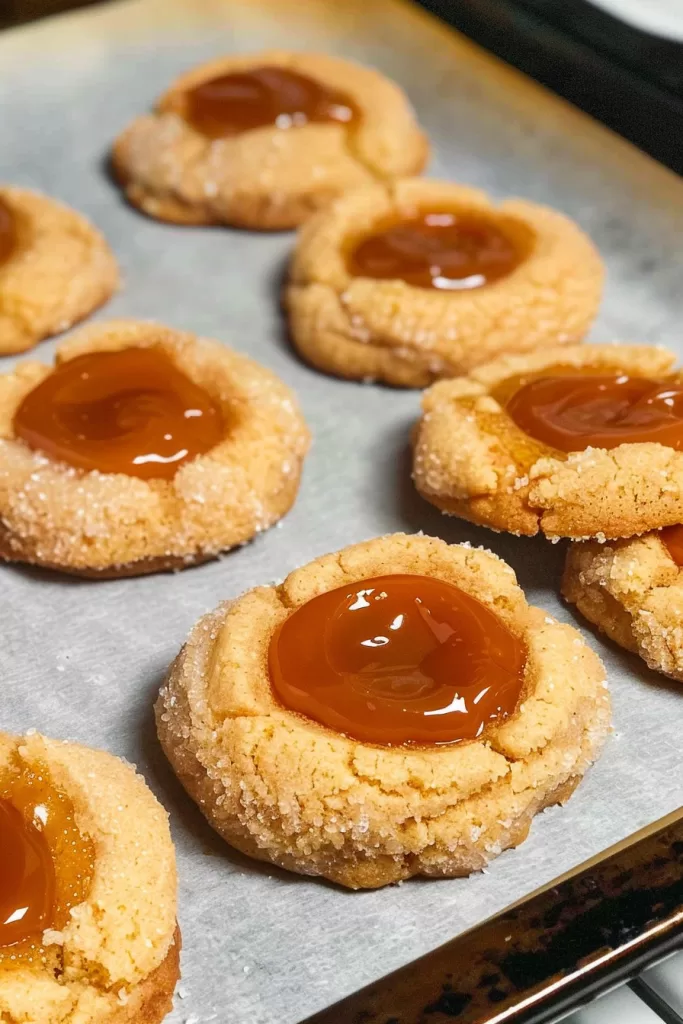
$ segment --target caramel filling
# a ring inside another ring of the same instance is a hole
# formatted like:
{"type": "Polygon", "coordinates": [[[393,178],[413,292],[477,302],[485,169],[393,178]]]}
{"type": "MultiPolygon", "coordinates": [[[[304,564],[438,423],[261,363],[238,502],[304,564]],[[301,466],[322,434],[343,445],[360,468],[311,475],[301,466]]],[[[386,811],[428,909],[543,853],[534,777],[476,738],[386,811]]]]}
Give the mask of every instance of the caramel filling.
{"type": "Polygon", "coordinates": [[[525,646],[493,611],[457,587],[432,577],[398,574],[368,579],[319,595],[294,611],[276,630],[269,648],[270,677],[275,696],[284,706],[335,731],[369,743],[382,745],[443,744],[479,737],[489,723],[506,719],[515,709],[521,691],[526,660],[525,646]]]}
{"type": "Polygon", "coordinates": [[[677,450],[683,448],[683,384],[672,378],[668,380],[652,380],[620,373],[608,373],[587,369],[553,367],[536,374],[504,382],[493,393],[519,428],[531,437],[561,452],[582,451],[589,447],[612,449],[623,443],[655,442],[677,450]]]}
{"type": "Polygon", "coordinates": [[[241,72],[229,73],[199,84],[187,93],[185,118],[198,131],[211,138],[220,138],[267,126],[285,129],[304,125],[311,122],[334,122],[345,125],[350,124],[358,115],[355,106],[348,97],[301,73],[279,66],[268,66],[241,72]]]}
{"type": "Polygon", "coordinates": [[[223,439],[224,426],[220,410],[208,393],[189,379],[160,348],[130,348],[114,352],[96,352],[80,356],[61,364],[40,384],[24,398],[14,417],[15,436],[52,458],[82,469],[140,477],[170,479],[184,463],[208,451],[223,439]]]}
{"type": "Polygon", "coordinates": [[[0,197],[0,266],[8,260],[16,247],[17,239],[16,225],[15,218],[13,213],[4,201],[0,197]]]}
{"type": "Polygon", "coordinates": [[[497,220],[470,212],[460,214],[452,212],[425,211],[411,218],[392,220],[381,225],[371,234],[357,242],[348,254],[347,265],[351,275],[382,279],[400,279],[414,286],[443,290],[466,290],[480,288],[510,274],[525,258],[530,248],[529,239],[523,237],[519,230],[506,229],[497,220]]]}
{"type": "Polygon", "coordinates": [[[660,531],[660,538],[665,545],[671,557],[678,567],[683,567],[683,526],[679,525],[675,525],[670,527],[665,528],[660,531]]]}
{"type": "Polygon", "coordinates": [[[58,947],[43,946],[43,935],[46,929],[61,931],[69,922],[71,909],[86,899],[92,881],[95,855],[93,843],[79,831],[75,821],[73,805],[65,794],[55,789],[44,766],[35,765],[30,768],[13,769],[0,776],[0,969],[18,966],[45,964],[58,947]]]}

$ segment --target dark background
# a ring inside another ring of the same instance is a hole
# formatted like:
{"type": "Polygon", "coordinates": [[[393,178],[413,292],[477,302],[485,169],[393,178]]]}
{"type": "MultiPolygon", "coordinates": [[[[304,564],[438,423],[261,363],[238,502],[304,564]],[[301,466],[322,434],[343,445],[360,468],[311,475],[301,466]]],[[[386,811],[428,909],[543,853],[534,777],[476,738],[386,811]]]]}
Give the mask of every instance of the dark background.
{"type": "Polygon", "coordinates": [[[0,0],[0,27],[4,27],[77,7],[85,6],[94,0],[0,0]]]}

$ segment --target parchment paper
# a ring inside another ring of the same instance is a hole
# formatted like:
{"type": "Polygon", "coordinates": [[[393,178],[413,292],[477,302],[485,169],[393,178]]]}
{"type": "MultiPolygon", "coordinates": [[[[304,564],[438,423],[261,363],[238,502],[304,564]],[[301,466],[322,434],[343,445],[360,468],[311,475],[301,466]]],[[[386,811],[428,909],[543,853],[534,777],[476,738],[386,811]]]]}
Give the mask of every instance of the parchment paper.
{"type": "MultiPolygon", "coordinates": [[[[222,52],[276,46],[324,49],[374,64],[403,83],[435,145],[430,173],[552,204],[576,218],[592,235],[608,263],[607,297],[592,336],[597,340],[626,339],[677,346],[681,354],[683,182],[587,118],[481,52],[408,4],[392,0],[230,0],[211,2],[139,0],[94,8],[0,36],[0,179],[42,189],[84,211],[102,227],[122,262],[126,287],[98,317],[125,315],[159,320],[232,343],[277,371],[298,393],[315,438],[296,507],[280,526],[223,560],[178,574],[111,582],[81,582],[20,568],[0,568],[0,728],[19,731],[30,727],[108,749],[135,761],[171,814],[180,867],[180,921],[184,937],[183,980],[171,1024],[290,1024],[446,940],[571,866],[683,803],[682,761],[683,689],[653,675],[638,660],[584,632],[607,664],[615,705],[615,733],[601,759],[566,807],[542,814],[525,844],[470,880],[412,882],[383,891],[354,894],[250,862],[231,852],[211,831],[174,780],[156,743],[150,709],[161,678],[195,620],[220,600],[277,577],[324,552],[388,531],[415,530],[489,546],[511,562],[530,598],[564,620],[574,618],[556,599],[563,547],[489,533],[441,516],[417,497],[410,482],[406,440],[418,410],[419,394],[340,382],[303,367],[287,346],[276,295],[292,237],[162,226],[126,207],[104,171],[104,158],[113,136],[187,66],[222,52]]],[[[32,355],[49,361],[51,342],[32,355]]]]}

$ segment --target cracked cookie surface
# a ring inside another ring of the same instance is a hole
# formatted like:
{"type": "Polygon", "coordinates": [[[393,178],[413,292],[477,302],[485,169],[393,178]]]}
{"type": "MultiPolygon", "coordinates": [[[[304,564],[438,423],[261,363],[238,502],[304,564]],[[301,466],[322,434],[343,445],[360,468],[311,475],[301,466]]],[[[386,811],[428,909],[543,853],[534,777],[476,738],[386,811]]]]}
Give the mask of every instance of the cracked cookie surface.
{"type": "Polygon", "coordinates": [[[639,537],[607,544],[592,542],[574,543],[568,551],[562,583],[562,594],[592,623],[619,645],[639,655],[650,668],[679,681],[683,681],[683,571],[674,560],[658,531],[639,537]]]}
{"type": "Polygon", "coordinates": [[[134,575],[195,564],[249,540],[284,516],[296,498],[303,459],[309,445],[309,434],[292,392],[272,372],[221,344],[172,330],[156,323],[114,321],[79,330],[57,350],[57,364],[91,352],[118,351],[131,347],[159,347],[189,379],[206,391],[224,415],[225,437],[218,445],[181,466],[171,479],[141,479],[121,473],[88,472],[50,459],[14,436],[13,418],[24,397],[51,373],[50,368],[37,362],[19,363],[12,373],[0,377],[0,558],[36,564],[78,575],[97,577],[134,575]]]}
{"type": "Polygon", "coordinates": [[[255,229],[276,230],[296,227],[313,212],[349,188],[379,179],[384,180],[421,171],[428,157],[428,142],[418,127],[410,104],[399,87],[375,70],[332,56],[274,50],[256,54],[227,56],[196,67],[177,79],[157,104],[154,114],[138,118],[115,140],[112,163],[130,201],[152,217],[181,224],[226,224],[255,229]],[[358,123],[351,129],[340,123],[311,123],[286,129],[270,126],[255,128],[224,138],[208,138],[185,120],[188,90],[227,73],[248,71],[266,66],[292,69],[348,96],[359,112],[358,123]]]}
{"type": "Polygon", "coordinates": [[[602,291],[603,267],[593,244],[574,223],[561,213],[520,199],[511,199],[495,205],[483,192],[455,184],[424,179],[407,179],[387,184],[371,184],[348,193],[315,216],[299,233],[285,294],[292,339],[303,358],[317,368],[344,378],[382,381],[396,386],[423,387],[442,377],[452,377],[505,353],[533,351],[544,346],[580,342],[595,316],[602,291]],[[349,241],[366,234],[386,216],[410,217],[422,208],[484,215],[534,237],[530,251],[516,268],[499,280],[471,290],[443,291],[410,285],[406,281],[352,276],[345,261],[349,241]]]}
{"type": "Polygon", "coordinates": [[[413,876],[462,876],[481,869],[501,851],[524,841],[534,815],[548,805],[565,801],[599,752],[610,726],[610,705],[601,663],[575,630],[528,606],[511,568],[490,552],[426,537],[395,534],[352,546],[292,572],[280,586],[258,587],[200,619],[170,670],[155,708],[160,741],[179,778],[214,828],[232,845],[248,855],[300,873],[323,876],[350,888],[372,888],[413,876]],[[268,669],[268,646],[275,630],[295,610],[311,598],[345,584],[389,573],[419,573],[454,584],[487,605],[528,648],[521,703],[507,720],[490,725],[480,740],[434,747],[382,747],[353,740],[286,709],[273,696],[268,669]]]}
{"type": "Polygon", "coordinates": [[[179,975],[180,936],[176,924],[176,868],[167,815],[142,780],[129,765],[104,752],[46,738],[34,733],[19,738],[0,733],[0,784],[27,771],[39,771],[57,792],[62,792],[71,803],[79,832],[88,838],[94,849],[92,878],[85,899],[73,907],[67,924],[59,932],[48,928],[43,935],[44,959],[0,958],[0,1022],[9,1024],[158,1024],[170,1010],[174,988],[179,975]]]}
{"type": "Polygon", "coordinates": [[[581,368],[647,378],[680,381],[680,373],[671,370],[676,356],[660,347],[586,344],[503,358],[472,370],[468,376],[435,384],[422,398],[422,417],[415,429],[413,475],[419,493],[443,511],[499,531],[530,535],[542,532],[551,538],[596,539],[627,537],[679,522],[683,487],[683,453],[658,443],[626,443],[612,449],[590,448],[566,455],[523,433],[492,394],[506,381],[552,367],[581,368]]]}
{"type": "Polygon", "coordinates": [[[43,339],[66,330],[106,302],[118,287],[119,277],[116,261],[104,238],[85,217],[61,203],[35,192],[3,185],[0,189],[0,203],[9,212],[14,239],[6,258],[0,260],[0,355],[26,351],[43,339]]]}

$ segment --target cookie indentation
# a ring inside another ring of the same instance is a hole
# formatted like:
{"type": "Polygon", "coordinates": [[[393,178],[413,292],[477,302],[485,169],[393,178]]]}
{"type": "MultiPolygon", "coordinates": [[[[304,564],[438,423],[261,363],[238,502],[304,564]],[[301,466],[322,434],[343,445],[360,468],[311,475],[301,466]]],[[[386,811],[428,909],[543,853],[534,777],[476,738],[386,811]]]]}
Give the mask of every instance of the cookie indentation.
{"type": "Polygon", "coordinates": [[[300,127],[306,124],[331,122],[350,124],[357,116],[357,111],[349,97],[337,90],[330,89],[309,76],[285,67],[265,66],[225,74],[200,83],[187,92],[185,116],[189,123],[203,134],[211,138],[220,138],[267,126],[274,126],[280,129],[300,127]]]}
{"type": "Polygon", "coordinates": [[[269,648],[270,678],[277,698],[286,706],[338,732],[369,743],[388,745],[422,745],[452,743],[480,737],[489,723],[506,719],[514,710],[521,691],[526,654],[522,643],[493,611],[458,587],[426,576],[395,574],[366,579],[319,595],[294,611],[276,631],[269,648]],[[319,638],[315,646],[307,642],[312,635],[319,638]]]}
{"type": "Polygon", "coordinates": [[[208,451],[222,441],[225,431],[220,408],[210,395],[182,373],[163,350],[152,347],[85,354],[61,364],[24,398],[14,417],[14,434],[35,449],[78,468],[106,473],[122,473],[144,479],[171,479],[183,464],[208,451]]]}
{"type": "Polygon", "coordinates": [[[678,567],[683,567],[683,527],[681,524],[662,529],[659,535],[669,554],[678,567]]]}
{"type": "Polygon", "coordinates": [[[94,868],[95,852],[91,839],[81,833],[76,824],[73,804],[65,793],[55,788],[45,764],[32,764],[0,773],[0,970],[6,967],[46,963],[49,956],[43,944],[43,932],[48,929],[59,931],[68,925],[72,908],[84,900],[90,888],[94,868]]]}
{"type": "Polygon", "coordinates": [[[10,801],[0,800],[0,951],[20,943],[31,936],[39,937],[52,919],[54,907],[54,867],[47,843],[35,820],[25,821],[20,811],[10,801]]]}
{"type": "Polygon", "coordinates": [[[17,240],[15,217],[12,211],[4,200],[0,196],[0,265],[4,263],[12,254],[15,248],[17,240]]]}
{"type": "Polygon", "coordinates": [[[533,234],[519,227],[516,236],[493,218],[445,211],[424,211],[411,218],[399,219],[375,226],[372,232],[358,240],[351,246],[347,260],[349,271],[352,275],[387,280],[402,280],[413,286],[449,291],[477,289],[505,277],[521,263],[532,243],[533,234]]]}
{"type": "Polygon", "coordinates": [[[624,443],[655,442],[677,450],[683,448],[683,384],[675,379],[656,381],[626,374],[566,373],[551,370],[520,386],[504,404],[508,415],[525,433],[553,448],[566,453],[584,450],[589,447],[612,449],[624,443]]]}

